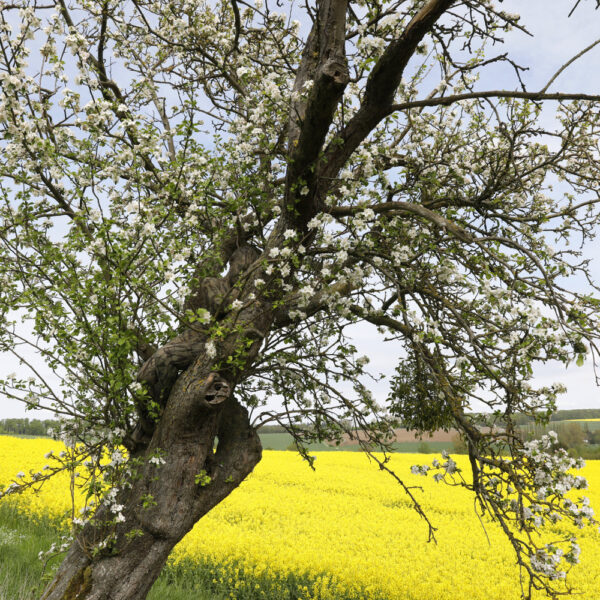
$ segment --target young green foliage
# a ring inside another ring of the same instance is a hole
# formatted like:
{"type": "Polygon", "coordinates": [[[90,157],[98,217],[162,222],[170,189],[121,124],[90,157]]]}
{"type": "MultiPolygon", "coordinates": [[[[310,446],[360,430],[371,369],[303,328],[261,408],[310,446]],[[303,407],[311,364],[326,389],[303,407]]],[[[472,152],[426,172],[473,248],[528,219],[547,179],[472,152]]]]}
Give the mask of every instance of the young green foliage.
{"type": "MultiPolygon", "coordinates": [[[[89,552],[99,561],[106,552],[117,554],[153,530],[125,522],[138,504],[148,513],[161,510],[161,494],[148,492],[167,480],[177,444],[195,440],[206,455],[185,481],[195,498],[225,497],[246,475],[220,472],[236,443],[252,438],[253,426],[274,421],[288,429],[311,467],[306,443],[357,436],[366,451],[404,486],[433,536],[434,528],[413,493],[373,450],[391,448],[393,429],[401,422],[422,431],[453,426],[467,439],[473,481],[462,480],[507,533],[533,586],[554,594],[561,555],[531,534],[548,523],[540,510],[522,511],[542,493],[532,474],[535,449],[517,436],[513,415],[551,415],[562,385],[534,388],[530,383],[535,362],[596,360],[599,334],[597,287],[578,245],[593,239],[598,223],[600,96],[549,91],[549,85],[539,91],[482,90],[477,77],[493,62],[523,68],[492,49],[511,28],[527,31],[516,15],[507,14],[493,0],[324,0],[287,8],[237,1],[19,0],[0,4],[0,349],[19,357],[32,373],[1,376],[0,392],[33,408],[48,408],[65,418],[60,433],[70,450],[71,469],[86,461],[88,495],[105,521],[81,519],[75,525],[98,534],[89,552]],[[387,402],[376,403],[367,383],[379,378],[349,340],[349,327],[366,323],[400,348],[387,402]],[[467,411],[474,399],[490,408],[484,429],[467,411]],[[572,282],[587,281],[584,293],[572,282]],[[509,503],[517,492],[518,511],[509,503]]],[[[541,467],[561,502],[568,463],[546,439],[541,467]]],[[[579,516],[591,517],[584,500],[560,513],[579,525],[579,516]]],[[[46,474],[16,480],[4,493],[41,483],[46,474]]],[[[260,451],[245,449],[250,471],[260,451]]],[[[576,563],[575,544],[570,542],[564,558],[576,563]]],[[[454,474],[448,458],[444,474],[454,474]]]]}

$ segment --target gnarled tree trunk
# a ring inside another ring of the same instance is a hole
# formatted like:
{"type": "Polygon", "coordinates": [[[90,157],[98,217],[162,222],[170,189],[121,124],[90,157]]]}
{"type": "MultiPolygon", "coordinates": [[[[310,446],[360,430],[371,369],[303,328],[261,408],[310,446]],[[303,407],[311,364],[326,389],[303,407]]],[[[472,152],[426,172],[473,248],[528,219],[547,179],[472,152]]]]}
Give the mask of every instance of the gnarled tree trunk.
{"type": "Polygon", "coordinates": [[[143,600],[163,567],[171,550],[204,514],[208,512],[245,479],[262,457],[259,436],[249,422],[247,411],[230,395],[221,403],[214,403],[214,381],[217,374],[208,372],[210,361],[203,355],[177,380],[161,419],[139,466],[139,478],[134,478],[131,488],[119,491],[114,501],[106,501],[95,517],[96,524],[88,523],[72,546],[55,577],[42,596],[42,600],[143,600]],[[121,505],[125,521],[114,524],[115,504],[121,505]],[[165,462],[160,466],[148,460],[158,451],[165,462]],[[213,445],[218,436],[216,452],[213,445]],[[102,549],[104,539],[108,544],[102,549]]]}
{"type": "MultiPolygon", "coordinates": [[[[130,478],[131,487],[120,491],[115,500],[107,500],[98,512],[97,523],[87,524],[41,600],[144,600],[173,547],[199,519],[238,486],[260,460],[261,448],[258,436],[250,424],[247,413],[230,395],[221,403],[224,393],[214,390],[215,373],[210,372],[220,360],[226,371],[218,371],[231,395],[236,383],[250,372],[260,346],[278,317],[277,312],[286,296],[286,283],[292,279],[290,273],[272,276],[266,265],[286,245],[291,247],[288,233],[291,229],[297,245],[309,246],[314,237],[307,225],[321,209],[336,172],[321,176],[324,144],[349,78],[345,49],[345,22],[348,0],[324,0],[318,4],[318,16],[308,38],[294,87],[298,92],[310,81],[312,89],[307,97],[300,96],[293,102],[288,131],[288,166],[283,193],[275,199],[282,212],[261,253],[248,244],[255,221],[238,225],[221,244],[218,262],[209,257],[197,267],[199,281],[184,306],[191,311],[205,308],[220,326],[219,346],[213,361],[206,353],[207,332],[186,330],[148,358],[139,373],[139,381],[144,383],[153,401],[164,409],[156,429],[144,406],[140,406],[140,426],[125,440],[136,460],[142,459],[138,476],[130,478]],[[160,466],[149,461],[160,450],[166,463],[160,466]],[[126,521],[114,524],[115,502],[126,521]],[[259,279],[271,282],[265,289],[255,286],[259,279]],[[230,269],[224,277],[217,276],[226,262],[230,269]],[[242,301],[242,308],[232,309],[235,300],[242,301]],[[213,443],[218,436],[217,451],[213,452],[213,443]]],[[[369,132],[362,130],[350,139],[356,146],[369,132]]]]}

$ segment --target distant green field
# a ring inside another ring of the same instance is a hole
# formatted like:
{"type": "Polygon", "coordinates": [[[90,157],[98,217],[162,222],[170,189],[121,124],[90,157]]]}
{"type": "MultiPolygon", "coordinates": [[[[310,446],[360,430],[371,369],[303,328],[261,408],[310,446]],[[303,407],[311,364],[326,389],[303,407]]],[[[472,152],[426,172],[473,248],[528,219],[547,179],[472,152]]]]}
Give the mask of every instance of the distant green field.
{"type": "MultiPolygon", "coordinates": [[[[260,433],[260,438],[264,449],[281,450],[286,450],[294,440],[290,433],[260,433]]],[[[307,447],[311,450],[319,450],[324,451],[337,449],[322,443],[317,444],[311,444],[307,447]]]]}
{"type": "Polygon", "coordinates": [[[451,452],[453,451],[453,442],[444,442],[423,440],[425,441],[405,442],[398,442],[393,445],[395,451],[399,452],[414,453],[424,453],[433,452],[438,453],[444,450],[451,452]]]}
{"type": "MultiPolygon", "coordinates": [[[[444,450],[452,451],[453,447],[452,442],[447,442],[421,441],[417,440],[413,442],[402,442],[393,444],[393,448],[397,452],[417,453],[418,452],[440,452],[444,450]]],[[[293,440],[292,436],[287,433],[259,433],[261,440],[264,449],[281,450],[286,450],[292,444],[293,440]]],[[[338,447],[320,443],[308,445],[308,450],[321,451],[349,451],[360,450],[358,445],[338,447]]]]}

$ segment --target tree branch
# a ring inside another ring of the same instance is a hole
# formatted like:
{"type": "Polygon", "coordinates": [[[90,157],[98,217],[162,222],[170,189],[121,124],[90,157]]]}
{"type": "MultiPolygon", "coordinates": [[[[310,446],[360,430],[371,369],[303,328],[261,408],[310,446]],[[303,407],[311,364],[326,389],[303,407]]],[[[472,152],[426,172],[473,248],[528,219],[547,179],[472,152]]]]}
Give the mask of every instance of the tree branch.
{"type": "Polygon", "coordinates": [[[231,0],[231,4],[234,15],[235,25],[235,36],[234,41],[233,48],[236,52],[238,50],[238,46],[239,38],[241,30],[241,22],[239,8],[236,0],[231,0]]]}
{"type": "Polygon", "coordinates": [[[312,86],[307,99],[296,101],[292,108],[289,129],[289,157],[284,204],[287,220],[302,227],[317,211],[319,202],[316,192],[316,179],[313,166],[318,157],[349,78],[345,47],[345,25],[348,0],[324,0],[320,5],[318,14],[309,36],[295,82],[294,91],[299,94],[306,83],[312,80],[312,86]],[[305,194],[301,191],[306,185],[309,191],[305,194]]]}
{"type": "Polygon", "coordinates": [[[286,299],[282,307],[275,312],[274,319],[274,329],[282,328],[293,324],[296,320],[290,316],[290,312],[300,310],[309,318],[327,307],[328,303],[332,296],[346,296],[359,287],[347,281],[343,281],[332,285],[321,290],[315,294],[308,304],[301,304],[301,295],[297,293],[286,299]]]}
{"type": "MultiPolygon", "coordinates": [[[[108,17],[106,10],[106,5],[103,6],[101,33],[98,50],[98,58],[94,57],[91,53],[88,55],[87,62],[97,74],[101,92],[103,97],[106,101],[114,103],[125,104],[125,98],[118,85],[108,77],[102,58],[103,58],[104,42],[106,21],[108,17]]],[[[69,28],[75,30],[75,25],[64,0],[59,0],[60,12],[65,22],[69,28]]],[[[148,155],[140,152],[142,160],[147,171],[153,174],[159,179],[157,170],[148,155]]],[[[124,128],[133,147],[139,147],[139,141],[135,131],[130,125],[125,125],[124,128]]],[[[113,106],[113,111],[116,117],[122,122],[131,118],[131,114],[129,110],[123,110],[113,106]]]]}
{"type": "Polygon", "coordinates": [[[328,207],[323,211],[335,217],[352,216],[369,208],[376,213],[395,212],[403,212],[417,215],[425,219],[441,228],[449,231],[456,237],[465,242],[469,243],[474,241],[473,237],[463,228],[435,212],[420,205],[414,203],[400,201],[388,202],[366,207],[328,207]]]}
{"type": "Polygon", "coordinates": [[[600,43],[600,39],[598,39],[573,57],[558,69],[558,70],[551,78],[541,91],[541,93],[545,93],[550,86],[564,70],[568,67],[579,58],[592,49],[600,43]]]}
{"type": "Polygon", "coordinates": [[[325,179],[334,177],[342,166],[354,151],[383,118],[389,114],[389,108],[392,103],[405,68],[418,45],[440,17],[451,7],[455,0],[429,0],[412,19],[399,38],[390,43],[374,67],[367,81],[364,98],[360,108],[341,133],[335,143],[331,143],[326,150],[322,175],[325,179]]]}
{"type": "Polygon", "coordinates": [[[473,92],[421,100],[391,105],[386,112],[385,117],[397,111],[408,110],[414,108],[439,106],[440,105],[449,105],[464,100],[490,98],[511,98],[528,99],[533,101],[550,100],[564,101],[571,100],[578,100],[600,102],[600,95],[560,93],[527,92],[519,91],[510,91],[496,90],[492,91],[473,92]]]}

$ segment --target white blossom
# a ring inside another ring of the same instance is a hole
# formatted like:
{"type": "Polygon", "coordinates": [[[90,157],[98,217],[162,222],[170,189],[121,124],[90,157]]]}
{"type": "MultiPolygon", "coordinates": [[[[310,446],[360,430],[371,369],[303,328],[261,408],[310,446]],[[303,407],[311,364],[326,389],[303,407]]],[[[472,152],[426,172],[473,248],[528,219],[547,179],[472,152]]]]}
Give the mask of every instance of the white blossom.
{"type": "Polygon", "coordinates": [[[211,340],[210,340],[205,343],[205,351],[207,356],[211,359],[215,357],[217,353],[215,345],[213,341],[211,340]]]}
{"type": "Polygon", "coordinates": [[[117,466],[124,463],[125,462],[125,458],[122,453],[119,449],[115,449],[111,454],[111,460],[109,464],[112,466],[117,466]]]}

